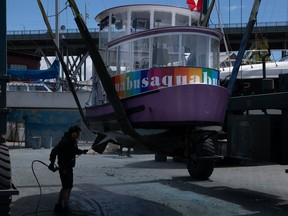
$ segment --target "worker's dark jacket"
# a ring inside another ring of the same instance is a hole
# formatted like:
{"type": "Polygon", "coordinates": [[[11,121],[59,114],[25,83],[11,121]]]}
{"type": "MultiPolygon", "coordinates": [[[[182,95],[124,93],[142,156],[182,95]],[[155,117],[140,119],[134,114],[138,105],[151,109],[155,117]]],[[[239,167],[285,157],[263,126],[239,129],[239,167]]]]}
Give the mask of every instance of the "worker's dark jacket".
{"type": "Polygon", "coordinates": [[[79,155],[83,153],[83,151],[82,150],[78,148],[77,142],[75,139],[71,138],[71,134],[67,132],[66,132],[60,141],[52,150],[50,154],[50,159],[51,163],[54,163],[56,159],[56,156],[58,156],[58,164],[60,168],[62,168],[66,167],[66,168],[75,166],[75,163],[76,155],[79,155]]]}

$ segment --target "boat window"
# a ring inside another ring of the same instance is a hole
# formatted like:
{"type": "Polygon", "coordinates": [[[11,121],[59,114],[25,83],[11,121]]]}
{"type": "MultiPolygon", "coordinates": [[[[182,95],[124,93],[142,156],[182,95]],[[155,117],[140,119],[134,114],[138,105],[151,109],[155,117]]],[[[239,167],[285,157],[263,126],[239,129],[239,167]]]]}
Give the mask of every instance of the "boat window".
{"type": "Polygon", "coordinates": [[[220,63],[219,56],[219,41],[213,38],[211,38],[211,43],[210,54],[209,67],[212,68],[219,70],[219,61],[220,63]]]}
{"type": "Polygon", "coordinates": [[[171,12],[165,12],[159,11],[155,11],[154,16],[154,28],[165,27],[173,26],[172,25],[172,16],[171,12]]]}
{"type": "Polygon", "coordinates": [[[209,38],[205,36],[199,35],[183,35],[182,43],[184,46],[184,50],[186,57],[186,66],[197,67],[209,67],[209,63],[207,53],[208,55],[208,50],[209,38]]]}
{"type": "Polygon", "coordinates": [[[134,63],[133,66],[133,70],[136,70],[149,68],[149,40],[147,37],[146,39],[138,40],[133,42],[133,50],[134,54],[132,56],[133,60],[131,61],[134,63]]]}
{"type": "Polygon", "coordinates": [[[131,67],[130,62],[131,62],[130,47],[130,43],[126,43],[119,46],[119,56],[118,54],[119,60],[119,65],[117,67],[117,72],[120,73],[126,73],[131,71],[131,67]]]}
{"type": "Polygon", "coordinates": [[[17,85],[19,84],[14,85],[10,84],[12,85],[8,85],[8,90],[11,91],[27,91],[27,86],[25,85],[17,85]]]}
{"type": "Polygon", "coordinates": [[[188,26],[189,24],[189,17],[187,16],[182,15],[178,14],[176,14],[176,18],[175,25],[178,26],[188,26]]]}
{"type": "Polygon", "coordinates": [[[136,11],[131,13],[132,26],[131,30],[132,34],[133,32],[137,32],[145,30],[150,28],[150,12],[148,11],[136,11]]]}
{"type": "Polygon", "coordinates": [[[44,84],[30,84],[8,83],[7,86],[7,90],[10,91],[31,91],[36,92],[34,91],[39,92],[51,92],[51,90],[44,84]]]}
{"type": "Polygon", "coordinates": [[[106,62],[109,66],[108,70],[111,76],[138,70],[147,69],[153,67],[167,67],[180,66],[199,67],[219,69],[219,40],[210,36],[202,34],[194,34],[183,33],[181,34],[160,34],[153,37],[147,37],[132,41],[128,41],[108,50],[107,58],[106,62]]]}
{"type": "Polygon", "coordinates": [[[110,75],[113,76],[117,74],[117,47],[115,47],[113,48],[108,51],[107,60],[107,65],[109,65],[109,68],[107,69],[110,75]]]}
{"type": "Polygon", "coordinates": [[[124,12],[118,13],[116,13],[112,15],[111,24],[111,40],[109,41],[116,39],[125,35],[126,34],[127,22],[127,13],[125,10],[124,12]]]}
{"type": "Polygon", "coordinates": [[[29,91],[38,91],[39,93],[39,91],[43,92],[47,92],[47,90],[44,86],[40,86],[36,85],[35,86],[33,85],[34,86],[29,86],[29,91]]]}
{"type": "Polygon", "coordinates": [[[179,65],[179,36],[177,35],[168,35],[166,36],[161,36],[153,38],[152,42],[153,46],[152,63],[152,67],[160,67],[171,66],[175,66],[179,65]]]}

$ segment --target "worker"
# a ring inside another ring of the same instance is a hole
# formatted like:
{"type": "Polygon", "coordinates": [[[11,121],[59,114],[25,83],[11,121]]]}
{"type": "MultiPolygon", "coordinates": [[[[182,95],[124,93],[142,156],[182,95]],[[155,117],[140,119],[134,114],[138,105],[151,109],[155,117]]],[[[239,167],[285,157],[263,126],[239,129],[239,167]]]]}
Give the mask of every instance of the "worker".
{"type": "Polygon", "coordinates": [[[78,148],[77,142],[77,138],[80,136],[81,128],[76,125],[69,128],[68,132],[65,132],[59,143],[51,150],[50,157],[50,165],[47,167],[51,170],[55,172],[57,170],[55,164],[56,156],[58,160],[58,166],[62,187],[59,196],[57,204],[55,204],[54,213],[57,214],[67,214],[69,211],[69,206],[68,206],[70,195],[73,185],[73,168],[75,165],[76,159],[76,155],[86,154],[89,150],[82,150],[78,148]]]}

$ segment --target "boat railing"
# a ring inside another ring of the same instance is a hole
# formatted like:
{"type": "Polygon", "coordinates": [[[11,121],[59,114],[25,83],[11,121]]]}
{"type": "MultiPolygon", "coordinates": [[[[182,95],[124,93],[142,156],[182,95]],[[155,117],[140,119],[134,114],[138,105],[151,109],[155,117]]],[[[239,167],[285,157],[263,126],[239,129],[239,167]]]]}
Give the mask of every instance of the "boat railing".
{"type": "Polygon", "coordinates": [[[15,82],[10,82],[12,83],[7,83],[7,91],[11,91],[32,92],[52,92],[51,90],[46,84],[42,83],[33,83],[15,82]]]}

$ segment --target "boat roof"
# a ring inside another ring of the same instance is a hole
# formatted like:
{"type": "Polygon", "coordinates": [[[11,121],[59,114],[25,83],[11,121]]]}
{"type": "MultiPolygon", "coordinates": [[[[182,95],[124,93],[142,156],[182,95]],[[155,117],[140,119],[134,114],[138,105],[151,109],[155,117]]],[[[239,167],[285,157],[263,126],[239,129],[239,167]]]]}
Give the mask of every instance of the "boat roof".
{"type": "Polygon", "coordinates": [[[99,22],[111,13],[112,13],[131,10],[135,11],[139,10],[139,12],[142,11],[149,11],[149,10],[153,11],[157,10],[170,12],[175,11],[183,15],[188,14],[192,14],[197,20],[199,17],[200,13],[195,11],[191,11],[187,6],[187,8],[176,6],[167,5],[155,4],[135,4],[131,5],[126,5],[114,7],[107,9],[99,13],[95,18],[96,21],[99,22]]]}

